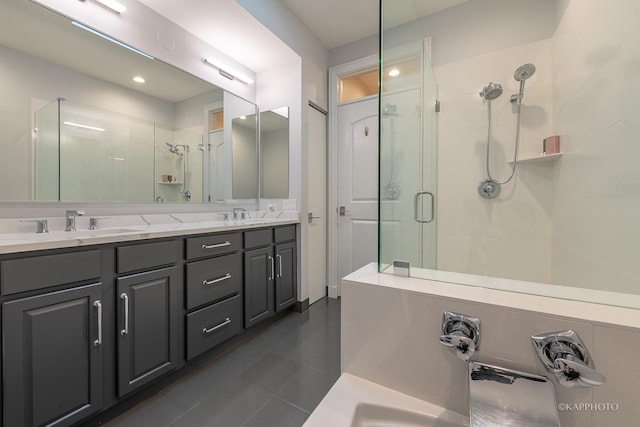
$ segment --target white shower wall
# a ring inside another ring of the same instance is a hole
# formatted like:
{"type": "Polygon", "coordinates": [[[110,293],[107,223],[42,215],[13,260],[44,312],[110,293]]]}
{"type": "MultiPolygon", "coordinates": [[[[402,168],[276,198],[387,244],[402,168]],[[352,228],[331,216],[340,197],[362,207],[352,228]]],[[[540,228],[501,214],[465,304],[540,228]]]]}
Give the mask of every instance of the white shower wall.
{"type": "Polygon", "coordinates": [[[556,175],[554,179],[551,274],[553,282],[590,288],[601,288],[605,282],[608,290],[636,294],[640,281],[640,265],[637,261],[637,243],[640,239],[640,226],[636,214],[640,208],[640,146],[637,141],[640,130],[640,80],[638,76],[640,27],[638,23],[640,4],[634,0],[616,0],[613,4],[596,0],[558,1],[559,22],[554,38],[553,66],[554,84],[553,113],[554,131],[561,136],[561,148],[565,153],[556,167],[556,175]]]}
{"type": "Polygon", "coordinates": [[[434,67],[442,108],[438,118],[438,196],[437,205],[438,231],[437,235],[438,269],[443,270],[544,282],[550,282],[552,185],[554,171],[551,163],[519,164],[515,178],[503,187],[498,199],[484,200],[477,193],[477,183],[486,178],[487,104],[477,93],[491,81],[503,85],[504,94],[492,102],[493,117],[492,122],[491,171],[493,178],[502,181],[509,178],[515,145],[516,119],[515,110],[509,100],[510,95],[518,92],[518,84],[513,77],[514,70],[524,63],[535,63],[537,71],[526,83],[524,103],[522,107],[519,158],[537,157],[542,153],[542,139],[552,134],[552,65],[553,39],[544,39],[539,41],[454,61],[434,67]]]}

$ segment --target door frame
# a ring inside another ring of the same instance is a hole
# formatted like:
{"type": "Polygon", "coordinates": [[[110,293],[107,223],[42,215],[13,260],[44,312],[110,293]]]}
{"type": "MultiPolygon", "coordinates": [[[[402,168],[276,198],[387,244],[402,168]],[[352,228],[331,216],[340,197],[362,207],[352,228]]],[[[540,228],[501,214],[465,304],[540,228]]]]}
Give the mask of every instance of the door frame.
{"type": "Polygon", "coordinates": [[[337,298],[340,294],[340,290],[338,274],[338,231],[337,227],[338,219],[338,181],[337,177],[338,167],[338,138],[337,117],[340,89],[340,80],[345,77],[378,67],[378,55],[374,54],[351,62],[329,68],[329,83],[328,146],[328,219],[327,224],[328,230],[327,234],[328,266],[328,294],[330,298],[337,298]]]}

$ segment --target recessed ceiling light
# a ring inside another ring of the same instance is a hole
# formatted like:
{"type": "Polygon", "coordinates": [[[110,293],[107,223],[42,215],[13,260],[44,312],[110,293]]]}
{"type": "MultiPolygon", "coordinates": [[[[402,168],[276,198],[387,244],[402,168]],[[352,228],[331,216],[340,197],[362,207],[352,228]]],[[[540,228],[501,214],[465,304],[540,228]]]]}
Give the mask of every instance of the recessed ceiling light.
{"type": "Polygon", "coordinates": [[[391,77],[395,77],[399,75],[400,73],[400,71],[396,68],[392,68],[388,73],[389,76],[391,77]]]}
{"type": "Polygon", "coordinates": [[[133,81],[135,81],[137,83],[145,83],[145,79],[141,76],[135,76],[134,78],[133,76],[133,81]]]}

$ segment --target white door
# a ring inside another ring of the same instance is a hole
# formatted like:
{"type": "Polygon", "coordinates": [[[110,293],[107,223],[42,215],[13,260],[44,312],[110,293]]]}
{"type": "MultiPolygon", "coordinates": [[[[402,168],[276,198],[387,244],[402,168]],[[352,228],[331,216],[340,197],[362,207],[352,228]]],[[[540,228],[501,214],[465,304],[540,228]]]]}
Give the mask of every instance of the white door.
{"type": "Polygon", "coordinates": [[[307,185],[308,203],[307,217],[301,218],[307,230],[306,249],[307,259],[305,271],[309,294],[309,305],[326,296],[327,288],[327,214],[327,177],[326,172],[327,168],[326,159],[327,152],[326,115],[309,105],[309,117],[307,185]]]}
{"type": "Polygon", "coordinates": [[[378,229],[377,225],[378,203],[378,97],[371,97],[346,104],[339,105],[337,121],[338,131],[338,234],[337,238],[338,254],[338,283],[341,278],[371,262],[376,262],[378,257],[378,229]]]}

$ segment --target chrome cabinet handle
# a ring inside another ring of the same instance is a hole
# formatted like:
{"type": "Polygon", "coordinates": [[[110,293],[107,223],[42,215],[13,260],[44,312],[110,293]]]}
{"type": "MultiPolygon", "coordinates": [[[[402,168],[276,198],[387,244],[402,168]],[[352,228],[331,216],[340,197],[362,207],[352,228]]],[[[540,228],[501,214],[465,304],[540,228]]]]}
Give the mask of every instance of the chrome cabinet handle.
{"type": "Polygon", "coordinates": [[[121,300],[123,300],[124,308],[124,329],[121,330],[121,335],[127,335],[129,332],[129,305],[128,296],[125,292],[120,295],[121,300]]]}
{"type": "Polygon", "coordinates": [[[276,257],[278,260],[279,266],[278,271],[276,274],[276,278],[281,277],[282,277],[282,258],[281,254],[277,254],[276,257]]]}
{"type": "Polygon", "coordinates": [[[271,274],[268,278],[268,280],[270,280],[274,279],[274,259],[273,257],[269,255],[268,258],[270,260],[271,266],[271,274]]]}
{"type": "Polygon", "coordinates": [[[227,317],[223,322],[213,327],[209,328],[203,328],[203,329],[202,333],[205,334],[205,335],[210,333],[231,323],[231,319],[227,317]]]}
{"type": "Polygon", "coordinates": [[[229,279],[232,277],[230,273],[228,273],[224,276],[220,277],[216,279],[213,279],[209,281],[205,280],[203,280],[202,285],[205,286],[212,285],[229,279]]]}
{"type": "Polygon", "coordinates": [[[218,244],[208,245],[204,244],[200,247],[203,249],[211,249],[229,246],[232,244],[228,241],[226,241],[226,242],[218,244]]]}
{"type": "Polygon", "coordinates": [[[434,197],[433,193],[427,191],[423,191],[415,194],[414,199],[414,221],[421,223],[431,223],[434,219],[434,197]],[[431,201],[431,217],[427,220],[423,220],[418,218],[418,203],[421,196],[429,194],[431,201]]]}
{"type": "Polygon", "coordinates": [[[98,338],[93,342],[94,346],[100,346],[102,343],[102,306],[101,301],[98,300],[94,302],[93,306],[97,308],[98,331],[98,338]]]}

